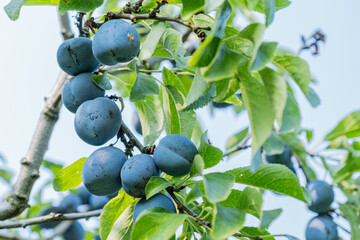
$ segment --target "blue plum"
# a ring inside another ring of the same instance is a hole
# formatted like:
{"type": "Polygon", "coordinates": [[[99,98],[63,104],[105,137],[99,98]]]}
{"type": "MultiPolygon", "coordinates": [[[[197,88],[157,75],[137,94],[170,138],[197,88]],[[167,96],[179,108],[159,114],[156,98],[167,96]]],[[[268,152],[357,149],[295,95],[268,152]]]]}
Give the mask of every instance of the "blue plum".
{"type": "Polygon", "coordinates": [[[79,195],[70,194],[63,198],[61,202],[60,203],[59,208],[63,213],[67,213],[76,212],[78,205],[79,207],[82,203],[81,198],[79,195]]]}
{"type": "Polygon", "coordinates": [[[67,40],[60,45],[57,52],[57,60],[60,67],[63,71],[73,76],[75,76],[81,73],[88,72],[92,72],[100,67],[100,63],[94,56],[92,50],[92,42],[90,39],[82,37],[67,40]]]}
{"type": "Polygon", "coordinates": [[[307,226],[305,234],[306,238],[306,240],[338,240],[338,237],[337,226],[330,216],[326,215],[321,215],[315,217],[310,220],[307,226]]]}
{"type": "Polygon", "coordinates": [[[88,191],[84,186],[83,186],[79,188],[79,193],[80,199],[81,197],[82,204],[89,204],[89,200],[91,195],[88,191]]]}
{"type": "Polygon", "coordinates": [[[95,210],[96,209],[101,209],[109,202],[110,198],[107,196],[99,196],[91,195],[89,201],[90,208],[95,210]]]}
{"type": "Polygon", "coordinates": [[[291,159],[292,155],[292,152],[289,146],[285,144],[284,147],[284,151],[280,154],[270,155],[266,155],[265,157],[267,162],[269,163],[273,163],[282,164],[290,168],[293,164],[291,159]]]}
{"type": "Polygon", "coordinates": [[[158,193],[147,200],[144,198],[140,199],[136,204],[134,208],[133,217],[133,222],[135,222],[140,213],[145,210],[152,207],[161,207],[169,210],[175,213],[176,213],[176,208],[174,204],[170,198],[168,196],[158,193]]]}
{"type": "Polygon", "coordinates": [[[102,63],[106,65],[114,65],[118,63],[127,62],[131,60],[138,54],[140,47],[140,38],[138,33],[134,27],[129,23],[123,20],[118,19],[114,19],[106,22],[99,28],[94,37],[92,46],[93,52],[96,58],[102,63]]]}
{"type": "Polygon", "coordinates": [[[144,154],[140,154],[132,157],[126,161],[121,170],[122,185],[126,193],[134,197],[140,198],[145,196],[145,188],[147,183],[152,176],[159,176],[160,172],[155,164],[154,160],[150,155],[144,154]]]}
{"type": "Polygon", "coordinates": [[[63,89],[62,98],[64,105],[70,112],[75,113],[79,106],[85,101],[94,99],[98,97],[104,97],[105,91],[97,86],[92,79],[93,73],[85,72],[87,73],[82,73],[74,77],[67,81],[63,89]]]}
{"type": "Polygon", "coordinates": [[[105,143],[116,135],[120,129],[122,117],[121,113],[117,105],[112,100],[102,97],[100,97],[93,100],[86,101],[80,106],[76,112],[75,119],[75,130],[78,136],[85,142],[89,144],[97,146],[105,143]]]}
{"type": "Polygon", "coordinates": [[[85,232],[82,226],[78,221],[74,221],[70,226],[64,233],[63,236],[65,240],[83,240],[85,236],[85,232]]]}
{"type": "Polygon", "coordinates": [[[121,169],[126,161],[126,157],[123,151],[115,147],[103,147],[93,152],[88,158],[85,162],[83,167],[82,176],[83,183],[87,190],[92,194],[100,196],[105,196],[113,194],[121,189],[121,181],[119,173],[121,169]]]}
{"type": "Polygon", "coordinates": [[[184,136],[175,134],[173,134],[165,137],[160,141],[154,152],[154,160],[157,166],[164,172],[172,176],[179,177],[183,176],[189,173],[191,169],[194,158],[198,151],[195,145],[191,140],[184,136]]]}
{"type": "Polygon", "coordinates": [[[334,193],[332,187],[327,183],[323,181],[319,180],[312,180],[307,184],[307,188],[310,194],[311,198],[311,205],[308,206],[310,210],[322,214],[320,213],[325,213],[329,211],[331,203],[333,202],[334,198],[334,193]]]}

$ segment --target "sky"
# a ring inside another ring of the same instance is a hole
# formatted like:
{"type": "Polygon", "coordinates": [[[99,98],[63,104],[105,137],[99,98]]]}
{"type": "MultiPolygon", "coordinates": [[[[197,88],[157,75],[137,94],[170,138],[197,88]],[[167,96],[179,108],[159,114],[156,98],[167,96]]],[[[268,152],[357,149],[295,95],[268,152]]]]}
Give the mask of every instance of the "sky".
{"type": "MultiPolygon", "coordinates": [[[[326,34],[326,43],[320,45],[320,55],[314,56],[307,52],[300,54],[309,64],[311,72],[318,83],[314,87],[321,99],[321,105],[315,109],[311,107],[300,91],[296,90],[303,118],[302,127],[315,130],[314,140],[308,149],[315,152],[324,136],[346,115],[359,109],[359,92],[360,86],[358,76],[360,48],[358,41],[360,34],[360,1],[352,0],[343,1],[307,0],[294,0],[289,7],[278,12],[273,23],[266,31],[264,37],[264,41],[278,41],[280,45],[296,52],[301,45],[300,35],[310,36],[315,30],[320,29],[326,34]]],[[[0,1],[0,20],[1,24],[0,41],[0,108],[1,112],[0,125],[0,151],[8,160],[6,167],[12,170],[17,177],[20,167],[19,161],[25,155],[41,111],[44,106],[44,98],[50,91],[60,70],[56,61],[56,51],[62,41],[55,7],[24,7],[18,20],[14,22],[8,19],[3,9],[8,1],[0,1]]],[[[96,148],[83,142],[77,137],[73,125],[74,115],[62,107],[59,121],[55,127],[45,159],[54,159],[67,165],[82,157],[90,155],[96,148]]],[[[272,233],[288,233],[303,239],[307,222],[315,215],[308,210],[304,203],[289,197],[280,196],[266,191],[264,205],[265,210],[283,208],[283,214],[269,227],[272,233]]],[[[208,131],[209,137],[214,145],[223,149],[228,138],[248,124],[247,116],[242,115],[238,117],[229,109],[222,111],[215,110],[213,114],[206,108],[196,111],[203,125],[208,131]]],[[[234,167],[249,165],[250,151],[246,151],[224,161],[216,170],[223,171],[234,167]]],[[[129,102],[123,115],[125,123],[131,126],[134,107],[129,102]]],[[[60,198],[49,188],[45,197],[58,203],[60,198]]],[[[45,171],[41,171],[42,176],[47,176],[35,184],[35,191],[41,187],[41,183],[51,178],[45,171]]],[[[3,198],[8,189],[0,183],[0,198],[3,198]]],[[[326,174],[319,169],[321,178],[325,178],[326,174]]],[[[256,223],[255,219],[250,218],[247,223],[256,223]]],[[[336,196],[341,202],[342,196],[337,192],[336,196]]],[[[298,174],[301,182],[304,183],[302,175],[298,174]]],[[[314,167],[317,163],[309,162],[314,167]]],[[[261,16],[256,16],[261,20],[261,16]]]]}

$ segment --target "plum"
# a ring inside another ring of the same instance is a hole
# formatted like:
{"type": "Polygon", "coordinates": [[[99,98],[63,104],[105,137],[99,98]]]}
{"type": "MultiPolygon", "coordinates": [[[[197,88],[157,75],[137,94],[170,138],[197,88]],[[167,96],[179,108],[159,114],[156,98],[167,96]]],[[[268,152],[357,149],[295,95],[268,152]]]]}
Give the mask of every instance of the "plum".
{"type": "Polygon", "coordinates": [[[99,28],[94,37],[93,42],[92,49],[95,56],[100,62],[106,65],[114,65],[118,63],[127,62],[131,60],[138,54],[140,47],[140,38],[138,33],[134,27],[129,23],[123,20],[118,19],[114,19],[106,22],[99,28]]]}
{"type": "Polygon", "coordinates": [[[70,226],[64,233],[63,236],[65,240],[80,240],[84,239],[85,235],[85,232],[82,226],[78,221],[74,221],[70,226]]]}
{"type": "Polygon", "coordinates": [[[107,196],[101,196],[91,195],[89,200],[90,208],[95,210],[96,209],[101,209],[109,202],[110,198],[107,196]]]}
{"type": "Polygon", "coordinates": [[[158,193],[147,200],[144,198],[140,199],[136,204],[134,208],[133,217],[133,222],[135,222],[140,213],[145,210],[152,207],[161,207],[169,210],[175,213],[176,213],[176,208],[174,204],[171,199],[167,196],[163,194],[158,193]]]}
{"type": "Polygon", "coordinates": [[[97,150],[90,155],[85,162],[83,167],[82,176],[83,183],[87,190],[92,194],[100,196],[105,196],[110,195],[120,190],[121,186],[121,181],[119,173],[124,164],[126,160],[126,157],[123,151],[115,147],[104,147],[97,150]]]}
{"type": "Polygon", "coordinates": [[[100,63],[94,56],[92,50],[92,42],[89,38],[80,37],[78,38],[70,39],[63,42],[59,47],[57,53],[57,58],[58,64],[62,70],[70,75],[75,76],[81,73],[88,72],[92,72],[100,67],[100,63]]]}
{"type": "Polygon", "coordinates": [[[85,72],[87,73],[82,73],[74,77],[67,81],[63,89],[62,98],[64,105],[70,112],[75,113],[79,106],[84,102],[88,100],[92,100],[98,97],[104,97],[105,91],[97,86],[92,79],[93,73],[85,72]]]}
{"type": "Polygon", "coordinates": [[[121,170],[122,185],[126,193],[134,197],[140,198],[145,196],[145,188],[147,183],[152,176],[159,176],[160,172],[155,164],[154,160],[150,155],[144,154],[140,154],[132,157],[126,161],[121,170]]]}
{"type": "Polygon", "coordinates": [[[266,155],[265,157],[267,162],[269,163],[273,163],[282,164],[290,168],[293,164],[291,159],[292,155],[292,152],[289,146],[285,144],[284,147],[284,151],[280,154],[270,155],[266,155]]]}
{"type": "Polygon", "coordinates": [[[117,105],[112,100],[102,97],[87,101],[80,105],[75,115],[75,130],[78,136],[85,142],[89,144],[97,146],[105,143],[116,135],[120,129],[122,117],[121,113],[117,105]]]}
{"type": "Polygon", "coordinates": [[[76,208],[82,204],[81,197],[78,195],[70,194],[63,198],[58,208],[59,208],[61,212],[65,213],[69,213],[74,212],[78,209],[76,208]]]}
{"type": "Polygon", "coordinates": [[[319,180],[312,180],[307,184],[307,188],[311,197],[311,204],[308,206],[310,210],[322,214],[320,213],[325,213],[329,211],[331,203],[333,202],[334,198],[334,193],[332,187],[327,183],[323,181],[319,180]]]}
{"type": "Polygon", "coordinates": [[[321,215],[315,217],[310,220],[307,226],[305,234],[306,238],[306,240],[337,240],[338,238],[337,226],[330,216],[326,215],[321,215]]]}
{"type": "Polygon", "coordinates": [[[191,169],[194,158],[198,151],[195,145],[191,140],[184,136],[175,134],[164,137],[160,142],[154,152],[154,160],[157,166],[164,172],[172,176],[179,177],[183,176],[189,173],[191,169]]]}

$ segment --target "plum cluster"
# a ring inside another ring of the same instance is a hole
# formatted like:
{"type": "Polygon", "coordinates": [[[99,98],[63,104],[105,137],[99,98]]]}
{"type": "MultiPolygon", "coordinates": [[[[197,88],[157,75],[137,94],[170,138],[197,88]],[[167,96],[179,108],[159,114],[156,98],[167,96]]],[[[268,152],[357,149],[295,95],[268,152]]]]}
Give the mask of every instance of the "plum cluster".
{"type": "MultiPolygon", "coordinates": [[[[47,215],[51,213],[58,213],[62,214],[67,213],[77,212],[79,206],[86,206],[90,210],[94,210],[103,208],[106,204],[113,196],[96,196],[91,194],[87,191],[85,187],[81,187],[77,190],[78,194],[73,193],[68,195],[64,197],[58,206],[52,206],[42,211],[40,215],[41,216],[47,215]]],[[[85,235],[85,232],[82,226],[78,221],[74,221],[70,226],[63,234],[64,240],[71,240],[75,239],[80,240],[84,239],[85,235]]],[[[51,222],[49,223],[43,223],[38,226],[44,229],[53,229],[61,223],[59,222],[51,222]]]]}
{"type": "Polygon", "coordinates": [[[332,203],[334,199],[334,193],[332,188],[329,184],[324,181],[318,180],[312,180],[307,184],[307,188],[310,194],[311,199],[312,203],[307,207],[314,212],[318,213],[318,215],[310,220],[307,226],[305,234],[307,240],[337,240],[338,238],[337,226],[330,215],[328,215],[329,210],[332,203]]]}

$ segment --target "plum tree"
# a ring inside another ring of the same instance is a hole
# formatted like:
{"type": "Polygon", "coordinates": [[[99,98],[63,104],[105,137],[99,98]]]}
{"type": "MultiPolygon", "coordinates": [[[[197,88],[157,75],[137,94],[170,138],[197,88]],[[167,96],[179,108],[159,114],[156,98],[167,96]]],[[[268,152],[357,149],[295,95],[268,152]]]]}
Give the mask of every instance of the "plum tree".
{"type": "Polygon", "coordinates": [[[66,196],[65,196],[60,203],[58,208],[61,212],[65,213],[76,212],[78,206],[82,205],[81,197],[79,195],[71,194],[66,196]]]}
{"type": "Polygon", "coordinates": [[[92,48],[95,56],[100,62],[106,65],[114,65],[123,62],[127,62],[131,60],[136,56],[139,51],[140,47],[140,38],[138,33],[134,27],[129,23],[123,20],[116,19],[105,22],[99,29],[94,36],[92,48]]]}
{"type": "Polygon", "coordinates": [[[306,239],[307,240],[338,240],[338,238],[337,225],[329,215],[321,215],[315,217],[310,220],[306,228],[306,233],[305,231],[306,239]]]}
{"type": "Polygon", "coordinates": [[[178,177],[183,176],[189,173],[191,169],[194,158],[198,151],[195,145],[191,140],[186,137],[182,135],[172,134],[167,136],[160,140],[159,144],[154,152],[154,160],[157,166],[164,172],[172,176],[178,177]]]}
{"type": "Polygon", "coordinates": [[[84,102],[78,109],[75,116],[75,129],[78,136],[84,141],[89,144],[94,145],[101,145],[105,143],[117,134],[120,128],[121,124],[122,116],[120,111],[117,105],[111,100],[103,97],[100,97],[95,99],[84,102]]]}
{"type": "Polygon", "coordinates": [[[284,146],[284,150],[281,154],[267,155],[266,154],[265,158],[268,163],[273,163],[282,164],[290,168],[293,164],[291,158],[292,156],[292,152],[290,148],[286,143],[284,146]]]}
{"type": "Polygon", "coordinates": [[[83,240],[85,236],[85,232],[82,226],[78,221],[74,221],[67,230],[63,233],[64,240],[83,240]]]}
{"type": "Polygon", "coordinates": [[[64,105],[70,112],[75,113],[79,106],[84,102],[88,100],[92,100],[98,97],[104,97],[105,91],[97,86],[92,79],[93,73],[87,72],[86,73],[82,73],[70,79],[64,86],[62,94],[62,98],[64,105]]]}
{"type": "Polygon", "coordinates": [[[109,201],[111,199],[107,196],[101,196],[91,195],[89,201],[90,209],[99,209],[103,208],[109,201]]]}
{"type": "Polygon", "coordinates": [[[150,155],[144,154],[139,154],[132,157],[126,161],[121,170],[121,175],[122,185],[124,189],[129,195],[140,198],[145,196],[145,188],[147,183],[152,176],[159,176],[160,172],[158,168],[155,164],[154,159],[150,155]]]}
{"type": "Polygon", "coordinates": [[[126,160],[126,157],[123,151],[115,147],[103,147],[93,152],[88,158],[84,164],[82,174],[82,178],[84,185],[88,191],[92,194],[100,196],[104,196],[112,194],[120,190],[121,186],[121,181],[119,173],[123,166],[126,160]]]}
{"type": "Polygon", "coordinates": [[[163,194],[158,193],[147,200],[144,198],[140,199],[136,204],[134,208],[133,217],[133,222],[135,222],[140,213],[146,209],[153,207],[161,207],[169,210],[175,213],[176,213],[176,208],[174,204],[171,199],[167,196],[163,194]]]}
{"type": "Polygon", "coordinates": [[[92,72],[98,68],[99,68],[100,64],[93,55],[92,50],[92,40],[82,37],[70,39],[62,43],[59,47],[57,53],[57,60],[60,67],[63,71],[73,76],[75,76],[81,73],[88,72],[92,72]]]}
{"type": "Polygon", "coordinates": [[[311,204],[307,207],[311,210],[318,213],[325,213],[329,211],[331,203],[333,202],[334,198],[334,193],[332,187],[327,183],[323,181],[319,180],[313,180],[307,184],[307,188],[311,197],[311,204]]]}

